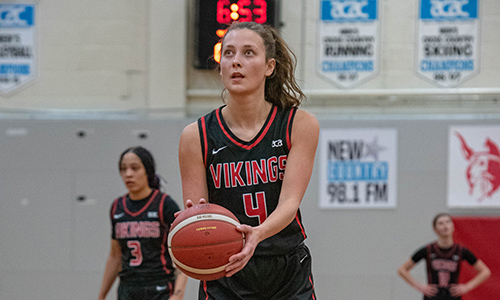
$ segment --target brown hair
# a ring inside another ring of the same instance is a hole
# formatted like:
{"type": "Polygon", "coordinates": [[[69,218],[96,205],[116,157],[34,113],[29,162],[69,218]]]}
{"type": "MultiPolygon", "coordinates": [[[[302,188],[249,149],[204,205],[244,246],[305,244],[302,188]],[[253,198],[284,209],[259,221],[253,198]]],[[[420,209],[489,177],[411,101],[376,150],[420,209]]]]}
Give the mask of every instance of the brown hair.
{"type": "Polygon", "coordinates": [[[437,227],[436,226],[437,220],[442,217],[444,216],[448,216],[451,220],[451,215],[447,213],[440,213],[436,215],[433,220],[433,228],[437,227]]]}
{"type": "MultiPolygon", "coordinates": [[[[297,83],[294,75],[296,64],[296,57],[284,40],[280,37],[275,29],[268,25],[264,25],[254,22],[234,22],[228,28],[226,34],[233,30],[248,29],[257,33],[263,40],[266,51],[266,60],[274,58],[276,62],[276,65],[272,75],[266,78],[265,91],[265,100],[279,107],[283,108],[298,107],[306,97],[297,83]]],[[[224,100],[225,88],[221,94],[224,100]]],[[[224,38],[221,41],[223,47],[224,38]]]]}

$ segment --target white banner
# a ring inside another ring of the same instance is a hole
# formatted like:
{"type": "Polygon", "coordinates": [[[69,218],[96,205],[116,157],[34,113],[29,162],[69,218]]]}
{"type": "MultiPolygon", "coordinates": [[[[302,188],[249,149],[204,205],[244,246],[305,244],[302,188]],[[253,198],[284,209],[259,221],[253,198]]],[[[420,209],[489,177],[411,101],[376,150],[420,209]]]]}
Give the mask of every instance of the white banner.
{"type": "Polygon", "coordinates": [[[319,155],[320,177],[319,184],[320,208],[331,208],[335,209],[346,208],[396,208],[397,160],[397,131],[393,129],[327,129],[320,132],[319,155]]]}
{"type": "Polygon", "coordinates": [[[478,0],[420,0],[419,19],[418,46],[417,73],[424,78],[429,80],[437,85],[445,87],[455,87],[479,73],[479,31],[478,0]]]}
{"type": "Polygon", "coordinates": [[[342,88],[350,88],[373,77],[378,73],[379,39],[378,0],[321,0],[321,5],[319,31],[319,58],[318,71],[320,75],[342,88]]]}
{"type": "Polygon", "coordinates": [[[448,206],[453,207],[500,207],[500,126],[458,126],[449,128],[449,144],[448,183],[448,206]]]}
{"type": "Polygon", "coordinates": [[[36,77],[37,69],[36,59],[37,57],[36,49],[35,4],[14,4],[0,3],[0,94],[7,95],[19,90],[36,77]]]}

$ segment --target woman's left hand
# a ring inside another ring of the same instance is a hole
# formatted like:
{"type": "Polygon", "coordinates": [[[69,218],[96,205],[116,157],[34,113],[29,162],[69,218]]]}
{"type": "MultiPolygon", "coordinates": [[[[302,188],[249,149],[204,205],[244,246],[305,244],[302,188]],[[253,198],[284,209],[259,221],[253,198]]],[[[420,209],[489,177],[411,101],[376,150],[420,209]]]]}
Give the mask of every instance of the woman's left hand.
{"type": "Polygon", "coordinates": [[[229,260],[230,264],[226,268],[226,277],[230,277],[236,273],[244,268],[253,255],[256,248],[259,242],[257,231],[254,227],[247,225],[242,224],[236,227],[238,231],[242,232],[245,237],[245,241],[242,251],[230,257],[229,260]]]}

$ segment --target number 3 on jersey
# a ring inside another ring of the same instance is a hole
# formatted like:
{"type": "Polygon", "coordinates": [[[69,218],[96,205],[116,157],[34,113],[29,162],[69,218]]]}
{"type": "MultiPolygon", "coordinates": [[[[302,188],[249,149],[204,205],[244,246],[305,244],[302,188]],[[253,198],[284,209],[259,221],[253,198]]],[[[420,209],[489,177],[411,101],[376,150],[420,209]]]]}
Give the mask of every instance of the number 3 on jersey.
{"type": "Polygon", "coordinates": [[[258,217],[259,223],[260,225],[266,220],[267,216],[267,209],[265,196],[265,192],[256,192],[255,195],[256,201],[253,200],[253,195],[249,193],[247,194],[243,194],[243,197],[245,212],[248,217],[258,217]]]}
{"type": "Polygon", "coordinates": [[[127,245],[130,250],[131,248],[131,256],[132,256],[130,260],[129,265],[133,267],[141,265],[142,261],[143,258],[141,249],[141,245],[139,241],[127,241],[127,245]]]}

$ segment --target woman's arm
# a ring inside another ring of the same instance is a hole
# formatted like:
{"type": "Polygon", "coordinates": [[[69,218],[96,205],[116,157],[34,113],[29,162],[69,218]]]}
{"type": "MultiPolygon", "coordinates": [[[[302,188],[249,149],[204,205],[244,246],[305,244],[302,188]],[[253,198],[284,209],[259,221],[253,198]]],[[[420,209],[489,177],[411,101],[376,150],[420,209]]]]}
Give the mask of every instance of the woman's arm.
{"type": "Polygon", "coordinates": [[[188,278],[187,275],[186,275],[177,269],[176,270],[176,276],[177,276],[175,281],[174,288],[173,292],[169,299],[172,300],[179,300],[183,299],[187,282],[188,278]]]}
{"type": "Polygon", "coordinates": [[[239,226],[240,230],[245,233],[245,245],[242,251],[230,258],[231,265],[226,268],[227,276],[231,276],[243,268],[254,253],[256,246],[263,240],[278,233],[292,222],[296,215],[303,197],[309,183],[314,164],[315,155],[319,136],[319,125],[315,117],[304,111],[298,110],[296,114],[292,129],[291,142],[291,148],[286,161],[286,168],[278,205],[275,209],[262,224],[256,227],[252,227],[245,225],[239,226]]]}
{"type": "Polygon", "coordinates": [[[437,294],[438,288],[434,285],[422,284],[415,279],[410,273],[411,269],[415,266],[415,262],[410,258],[398,269],[398,275],[408,283],[411,287],[427,296],[432,297],[437,294]]]}
{"type": "Polygon", "coordinates": [[[473,266],[477,273],[471,280],[464,284],[459,284],[454,286],[450,288],[451,296],[457,297],[467,293],[475,288],[489,278],[491,274],[490,270],[481,260],[477,260],[477,261],[473,266]]]}
{"type": "Polygon", "coordinates": [[[187,126],[183,131],[180,138],[179,147],[179,163],[181,176],[184,207],[187,207],[188,200],[193,204],[198,204],[201,198],[208,199],[208,190],[206,181],[205,168],[202,156],[201,145],[197,123],[196,122],[187,126]]]}
{"type": "Polygon", "coordinates": [[[105,299],[115,280],[121,270],[121,250],[120,245],[118,241],[113,239],[111,242],[111,246],[106,265],[103,277],[98,299],[103,300],[105,299]]]}

